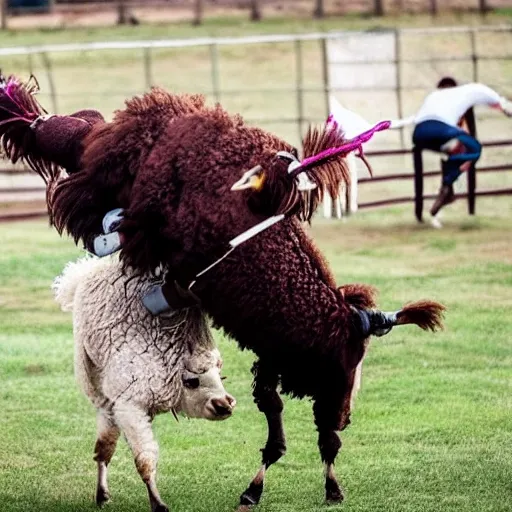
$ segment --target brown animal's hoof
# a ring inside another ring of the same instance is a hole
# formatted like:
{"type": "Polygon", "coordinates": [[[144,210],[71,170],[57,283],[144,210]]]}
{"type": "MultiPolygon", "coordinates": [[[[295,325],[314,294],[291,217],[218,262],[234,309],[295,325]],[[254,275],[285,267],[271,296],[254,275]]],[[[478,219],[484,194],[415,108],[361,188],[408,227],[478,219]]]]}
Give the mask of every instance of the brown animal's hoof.
{"type": "Polygon", "coordinates": [[[240,500],[240,506],[250,506],[257,505],[259,502],[262,494],[263,488],[263,483],[256,483],[252,481],[248,489],[241,495],[240,500]]]}
{"type": "Polygon", "coordinates": [[[164,504],[157,504],[156,506],[152,507],[152,512],[169,512],[169,508],[164,504]]]}
{"type": "Polygon", "coordinates": [[[108,490],[103,488],[98,488],[96,492],[96,498],[95,496],[96,506],[101,507],[111,499],[111,496],[108,490]]]}
{"type": "Polygon", "coordinates": [[[333,504],[341,502],[344,498],[344,494],[336,480],[331,479],[327,479],[325,484],[326,496],[326,502],[333,504]]]}

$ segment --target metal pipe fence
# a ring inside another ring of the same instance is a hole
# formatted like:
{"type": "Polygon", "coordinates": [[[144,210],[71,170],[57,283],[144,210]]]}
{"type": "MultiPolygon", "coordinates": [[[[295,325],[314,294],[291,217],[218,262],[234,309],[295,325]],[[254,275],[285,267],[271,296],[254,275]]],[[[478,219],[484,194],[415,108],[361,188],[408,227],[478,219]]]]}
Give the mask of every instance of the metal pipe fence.
{"type": "MultiPolygon", "coordinates": [[[[362,202],[358,202],[357,209],[363,209],[374,208],[406,203],[415,203],[416,216],[421,222],[421,214],[424,200],[434,199],[436,195],[423,193],[423,186],[418,192],[417,188],[414,196],[387,197],[383,199],[362,202]]],[[[468,198],[468,205],[470,214],[474,213],[475,197],[512,195],[512,187],[507,187],[478,190],[475,183],[474,188],[466,193],[456,193],[456,198],[468,198]]],[[[29,219],[47,216],[47,210],[39,208],[35,210],[29,206],[31,202],[27,202],[27,206],[17,211],[0,213],[0,222],[29,219]]],[[[411,167],[411,171],[358,179],[358,185],[375,186],[383,182],[406,180],[413,182],[414,174],[411,167]]],[[[46,189],[43,185],[28,187],[0,187],[0,194],[6,194],[15,199],[19,195],[30,193],[40,193],[39,201],[44,198],[46,189]]],[[[392,150],[367,152],[366,157],[375,158],[402,155],[413,157],[413,151],[408,149],[398,149],[392,150]]],[[[512,162],[496,165],[479,166],[476,173],[507,172],[512,171],[512,162]]],[[[512,147],[512,140],[501,140],[499,141],[489,141],[482,144],[484,148],[503,147],[512,147]]],[[[441,176],[441,171],[437,170],[421,171],[421,179],[441,176]]],[[[0,175],[14,173],[9,169],[0,169],[0,175]]]]}
{"type": "MultiPolygon", "coordinates": [[[[117,102],[159,84],[176,92],[202,92],[209,100],[222,102],[228,110],[241,113],[247,121],[270,129],[291,142],[299,142],[308,124],[325,120],[329,112],[329,97],[334,94],[345,105],[373,121],[398,117],[413,113],[425,91],[432,89],[441,74],[452,74],[462,81],[481,80],[505,94],[512,93],[512,85],[507,79],[512,60],[512,25],[492,26],[410,29],[384,31],[395,52],[381,56],[376,50],[383,32],[337,32],[173,40],[126,41],[0,48],[3,72],[19,74],[35,73],[42,85],[42,103],[54,113],[68,113],[91,106],[106,114],[121,106],[117,102]],[[353,79],[336,84],[335,68],[340,65],[353,74],[353,79]],[[351,51],[353,41],[366,43],[368,52],[351,51]],[[391,66],[387,83],[378,71],[382,65],[391,66]],[[248,58],[253,53],[262,58],[248,58]]],[[[404,132],[392,134],[385,132],[372,142],[368,155],[372,157],[409,154],[410,143],[404,132]]],[[[510,129],[499,123],[511,122],[492,113],[479,119],[479,133],[499,132],[510,139],[510,129]]],[[[360,203],[361,208],[411,199],[404,197],[360,203]]],[[[374,178],[375,183],[408,178],[406,173],[374,178]]],[[[479,168],[478,172],[499,171],[510,167],[501,163],[479,168]]],[[[21,194],[22,186],[13,184],[13,194],[21,194]]],[[[490,145],[512,145],[504,139],[490,145]]],[[[370,180],[360,178],[359,183],[364,184],[370,180]]],[[[1,169],[0,178],[8,170],[1,169]]],[[[11,167],[9,173],[19,173],[11,167]]],[[[427,171],[426,177],[436,174],[427,171]]],[[[27,188],[38,188],[28,183],[27,188]]]]}
{"type": "MultiPolygon", "coordinates": [[[[507,78],[512,56],[512,25],[491,26],[409,29],[373,32],[340,32],[189,39],[175,40],[123,41],[0,48],[0,58],[9,65],[8,59],[17,59],[15,67],[34,72],[38,67],[45,81],[51,108],[54,113],[67,113],[62,105],[74,105],[81,109],[80,99],[95,94],[102,75],[108,76],[109,66],[96,66],[95,60],[101,61],[101,54],[108,54],[112,59],[112,69],[123,71],[115,63],[117,58],[136,73],[139,84],[135,87],[127,80],[121,80],[108,89],[102,88],[101,105],[111,104],[114,98],[131,96],[167,80],[172,88],[174,82],[167,77],[162,81],[162,66],[172,66],[173,58],[182,58],[175,52],[206,51],[207,62],[200,65],[211,70],[198,81],[176,84],[175,89],[201,92],[215,101],[225,101],[242,107],[237,109],[249,122],[272,125],[296,125],[296,135],[302,135],[307,124],[323,120],[328,114],[329,94],[340,96],[346,105],[360,104],[364,114],[381,118],[401,117],[412,110],[412,103],[417,106],[419,95],[434,87],[440,74],[454,74],[463,81],[484,81],[508,94],[512,88],[507,78]],[[391,58],[371,57],[355,58],[351,55],[336,58],[336,46],[343,48],[350,38],[363,37],[370,40],[384,33],[393,38],[394,54],[391,58]],[[291,71],[276,73],[276,79],[252,76],[250,67],[242,58],[230,56],[231,48],[242,49],[245,55],[258,51],[263,54],[269,48],[285,48],[277,55],[268,55],[267,68],[283,67],[291,71]],[[263,108],[265,101],[260,99],[262,116],[244,107],[242,97],[295,97],[295,105],[286,112],[263,108]],[[67,67],[73,73],[72,65],[79,66],[82,58],[91,71],[90,82],[69,87],[70,79],[63,77],[67,67]],[[340,65],[354,73],[353,84],[335,79],[335,68],[340,65]],[[393,84],[380,79],[376,66],[391,66],[394,72],[393,84]],[[238,62],[245,79],[234,79],[223,69],[236,69],[238,62]],[[367,77],[373,74],[372,83],[361,83],[356,76],[367,77]],[[171,50],[171,57],[161,54],[171,50]],[[494,70],[493,74],[486,72],[490,67],[494,70]],[[24,66],[19,59],[26,59],[24,66]],[[137,60],[141,66],[137,72],[137,60]]],[[[406,146],[403,131],[399,145],[406,146]]],[[[187,65],[187,73],[191,72],[192,62],[187,65]]]]}

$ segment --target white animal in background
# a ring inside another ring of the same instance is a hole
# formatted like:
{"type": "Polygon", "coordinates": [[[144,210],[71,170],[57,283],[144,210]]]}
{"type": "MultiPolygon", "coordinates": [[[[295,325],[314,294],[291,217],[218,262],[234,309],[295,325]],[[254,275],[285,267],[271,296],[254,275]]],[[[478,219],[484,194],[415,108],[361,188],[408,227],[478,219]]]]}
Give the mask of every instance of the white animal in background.
{"type": "Polygon", "coordinates": [[[147,487],[152,512],[164,512],[169,510],[160,497],[156,485],[158,447],[150,424],[157,413],[166,412],[181,413],[189,417],[221,420],[230,417],[236,401],[223,387],[221,375],[222,360],[216,348],[205,318],[200,309],[193,307],[155,316],[149,313],[139,300],[156,280],[123,272],[120,261],[108,259],[85,258],[67,266],[62,275],[55,280],[53,287],[56,299],[64,311],[73,311],[75,350],[75,374],[80,387],[97,409],[97,438],[94,457],[98,467],[96,502],[100,506],[110,498],[107,481],[107,467],[114,453],[119,435],[123,432],[132,450],[137,470],[147,487]]]}
{"type": "MultiPolygon", "coordinates": [[[[339,129],[343,131],[348,140],[372,128],[372,125],[358,114],[344,107],[331,95],[329,99],[330,112],[334,120],[338,123],[339,129]]],[[[346,157],[347,167],[348,165],[351,182],[347,191],[344,186],[335,205],[337,218],[342,217],[345,212],[354,213],[358,210],[358,186],[357,157],[352,151],[346,157]]],[[[332,215],[332,198],[326,194],[324,198],[324,217],[330,218],[332,215]]]]}

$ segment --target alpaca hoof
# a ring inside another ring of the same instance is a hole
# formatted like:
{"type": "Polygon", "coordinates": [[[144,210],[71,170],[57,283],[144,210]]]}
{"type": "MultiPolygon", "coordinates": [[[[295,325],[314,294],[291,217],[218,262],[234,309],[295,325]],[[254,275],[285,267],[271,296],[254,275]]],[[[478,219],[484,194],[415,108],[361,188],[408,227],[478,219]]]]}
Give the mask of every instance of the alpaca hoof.
{"type": "Polygon", "coordinates": [[[245,491],[244,491],[240,497],[240,507],[246,506],[247,507],[257,505],[260,501],[263,490],[263,481],[259,482],[253,481],[245,491]]]}
{"type": "Polygon", "coordinates": [[[108,490],[103,488],[98,488],[96,492],[96,496],[95,500],[98,507],[101,507],[111,499],[111,496],[108,490]]]}
{"type": "Polygon", "coordinates": [[[331,504],[339,503],[344,500],[344,494],[336,480],[327,479],[325,487],[326,491],[326,501],[331,504]]]}
{"type": "Polygon", "coordinates": [[[106,234],[110,233],[116,230],[120,225],[123,219],[123,215],[124,211],[121,207],[108,212],[104,217],[102,222],[103,232],[106,234]]]}
{"type": "Polygon", "coordinates": [[[152,508],[152,512],[169,512],[169,508],[164,504],[159,504],[152,508]]]}
{"type": "Polygon", "coordinates": [[[99,257],[103,257],[112,254],[120,249],[122,245],[120,236],[118,232],[113,232],[105,235],[99,235],[94,239],[93,246],[93,251],[95,255],[99,257]]]}
{"type": "Polygon", "coordinates": [[[155,285],[150,288],[142,298],[142,302],[145,307],[150,313],[154,315],[158,315],[170,309],[170,307],[163,293],[162,286],[158,285],[155,285]]]}

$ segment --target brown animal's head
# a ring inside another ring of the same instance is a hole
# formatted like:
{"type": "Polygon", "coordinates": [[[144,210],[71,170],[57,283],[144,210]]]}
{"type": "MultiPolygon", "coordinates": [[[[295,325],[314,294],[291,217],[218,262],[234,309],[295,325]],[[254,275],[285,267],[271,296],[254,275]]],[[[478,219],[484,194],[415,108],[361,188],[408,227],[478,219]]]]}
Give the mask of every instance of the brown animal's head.
{"type": "Polygon", "coordinates": [[[343,135],[334,124],[326,123],[323,127],[310,128],[302,142],[303,162],[298,159],[298,152],[294,147],[289,151],[277,151],[265,169],[261,164],[243,173],[241,179],[232,185],[231,191],[250,190],[249,202],[250,208],[254,211],[268,215],[279,214],[296,215],[302,220],[309,221],[326,192],[333,197],[338,197],[341,183],[349,183],[350,177],[343,153],[330,155],[316,159],[317,156],[340,146],[346,142],[343,135]]]}
{"type": "Polygon", "coordinates": [[[48,115],[35,98],[40,89],[34,76],[25,83],[13,76],[6,79],[0,75],[0,136],[3,149],[7,157],[14,163],[19,160],[23,160],[49,184],[59,176],[59,167],[66,169],[69,174],[78,171],[83,139],[95,124],[104,122],[102,115],[94,110],[83,110],[67,116],[48,115]]]}

